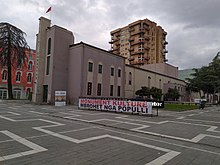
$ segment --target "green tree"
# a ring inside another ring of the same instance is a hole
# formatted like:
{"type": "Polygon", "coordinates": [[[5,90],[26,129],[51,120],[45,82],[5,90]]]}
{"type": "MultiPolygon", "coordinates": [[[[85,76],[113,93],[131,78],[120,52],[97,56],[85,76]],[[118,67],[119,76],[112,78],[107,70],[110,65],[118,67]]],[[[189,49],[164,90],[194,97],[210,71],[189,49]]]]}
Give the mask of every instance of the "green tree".
{"type": "Polygon", "coordinates": [[[220,91],[220,53],[219,51],[215,57],[214,57],[212,61],[208,66],[204,66],[199,69],[194,69],[195,72],[192,74],[193,78],[192,79],[188,79],[188,90],[191,91],[198,92],[200,93],[200,97],[202,97],[200,92],[203,91],[204,95],[208,95],[211,94],[215,95],[216,93],[220,91]]]}
{"type": "Polygon", "coordinates": [[[134,93],[137,95],[141,97],[145,96],[150,97],[150,89],[148,87],[142,86],[144,87],[140,87],[142,88],[138,90],[134,93]]]}
{"type": "Polygon", "coordinates": [[[156,88],[157,87],[153,87],[150,89],[150,93],[153,98],[153,99],[160,100],[161,100],[162,96],[162,89],[156,88]]]}
{"type": "Polygon", "coordinates": [[[8,74],[7,78],[8,84],[8,97],[9,99],[13,99],[12,84],[12,67],[16,68],[19,64],[20,66],[24,60],[26,56],[25,51],[30,48],[29,47],[24,37],[25,35],[25,33],[23,31],[16,27],[8,23],[3,23],[0,23],[0,63],[1,67],[6,66],[7,68],[7,74],[8,74]]]}
{"type": "Polygon", "coordinates": [[[180,95],[177,89],[175,87],[174,89],[170,88],[169,87],[168,91],[164,96],[165,100],[169,100],[176,101],[179,99],[180,95]]]}

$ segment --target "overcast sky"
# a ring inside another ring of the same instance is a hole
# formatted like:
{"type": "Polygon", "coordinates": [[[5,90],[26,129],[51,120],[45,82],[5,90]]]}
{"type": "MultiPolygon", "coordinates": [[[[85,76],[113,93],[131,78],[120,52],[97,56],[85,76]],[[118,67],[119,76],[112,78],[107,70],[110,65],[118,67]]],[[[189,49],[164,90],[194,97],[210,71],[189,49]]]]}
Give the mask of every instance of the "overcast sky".
{"type": "Polygon", "coordinates": [[[201,67],[201,66],[208,65],[220,49],[220,18],[219,14],[220,8],[220,0],[142,0],[136,1],[132,0],[50,0],[1,0],[0,11],[1,11],[0,18],[1,22],[7,22],[12,24],[24,31],[27,34],[26,39],[32,49],[36,49],[36,34],[38,31],[39,18],[42,16],[49,18],[51,13],[52,23],[72,31],[75,36],[75,42],[83,41],[84,42],[106,50],[110,50],[110,31],[125,26],[134,21],[147,18],[161,26],[168,33],[167,37],[168,45],[167,47],[168,51],[167,58],[169,63],[182,69],[201,67]],[[46,10],[52,5],[52,12],[46,15],[46,10]]]}

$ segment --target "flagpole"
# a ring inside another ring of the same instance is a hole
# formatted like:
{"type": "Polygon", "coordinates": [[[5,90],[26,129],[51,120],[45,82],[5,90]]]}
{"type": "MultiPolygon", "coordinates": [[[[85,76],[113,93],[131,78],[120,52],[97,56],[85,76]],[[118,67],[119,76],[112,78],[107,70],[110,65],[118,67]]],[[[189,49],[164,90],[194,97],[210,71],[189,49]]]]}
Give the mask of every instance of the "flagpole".
{"type": "Polygon", "coordinates": [[[50,23],[52,26],[52,9],[50,12],[50,17],[51,23],[50,23]]]}
{"type": "Polygon", "coordinates": [[[50,16],[50,26],[52,26],[52,7],[51,5],[50,16]]]}
{"type": "Polygon", "coordinates": [[[52,20],[52,6],[51,6],[47,9],[46,13],[50,12],[48,13],[51,15],[49,16],[50,22],[50,27],[52,23],[51,24],[52,20]]]}

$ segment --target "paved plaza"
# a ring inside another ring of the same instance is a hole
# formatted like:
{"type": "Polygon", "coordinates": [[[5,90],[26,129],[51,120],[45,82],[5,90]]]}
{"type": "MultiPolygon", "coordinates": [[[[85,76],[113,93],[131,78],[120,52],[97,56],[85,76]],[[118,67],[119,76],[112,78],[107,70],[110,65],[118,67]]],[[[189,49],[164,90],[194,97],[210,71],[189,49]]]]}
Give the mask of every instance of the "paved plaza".
{"type": "Polygon", "coordinates": [[[79,110],[74,106],[57,107],[50,105],[39,105],[12,103],[0,103],[0,165],[163,165],[220,165],[220,107],[208,107],[203,110],[196,110],[180,112],[160,111],[158,117],[141,116],[90,110],[79,110]]]}

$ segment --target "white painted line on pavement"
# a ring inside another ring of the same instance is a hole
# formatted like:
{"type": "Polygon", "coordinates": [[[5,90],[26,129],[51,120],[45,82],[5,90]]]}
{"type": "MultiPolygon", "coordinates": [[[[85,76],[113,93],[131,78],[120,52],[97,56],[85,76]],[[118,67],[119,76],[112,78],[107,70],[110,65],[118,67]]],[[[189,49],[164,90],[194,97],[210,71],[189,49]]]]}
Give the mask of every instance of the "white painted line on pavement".
{"type": "Polygon", "coordinates": [[[35,111],[29,111],[29,112],[41,115],[49,114],[48,113],[44,113],[35,111]]]}
{"type": "Polygon", "coordinates": [[[146,164],[147,165],[153,165],[156,161],[157,163],[161,162],[161,163],[157,165],[162,165],[170,160],[176,156],[180,154],[180,152],[178,152],[164,148],[155,146],[153,145],[142,143],[140,142],[127,139],[115,136],[112,136],[107,134],[98,136],[91,137],[84,139],[80,139],[82,140],[77,139],[64,135],[47,130],[46,130],[41,127],[34,127],[32,128],[42,132],[49,134],[49,135],[57,137],[62,139],[65,140],[75,143],[80,144],[78,143],[83,143],[88,142],[105,138],[110,138],[126,142],[134,144],[148,148],[153,148],[151,149],[159,150],[164,152],[168,152],[166,154],[161,156],[153,161],[146,164]]]}
{"type": "Polygon", "coordinates": [[[184,119],[186,117],[182,116],[177,118],[175,119],[184,119]]]}
{"type": "Polygon", "coordinates": [[[146,123],[159,124],[163,124],[169,122],[167,120],[159,122],[148,121],[144,120],[133,119],[125,118],[128,116],[118,116],[120,117],[116,117],[114,118],[121,119],[131,121],[136,121],[146,123]]]}
{"type": "Polygon", "coordinates": [[[180,154],[180,152],[172,151],[169,152],[164,155],[163,155],[160,157],[144,165],[163,165],[164,164],[175,157],[180,154]]]}
{"type": "Polygon", "coordinates": [[[219,140],[220,136],[217,136],[205,134],[200,134],[198,135],[192,139],[191,138],[192,142],[198,142],[204,138],[206,137],[217,138],[218,138],[219,140]]]}
{"type": "Polygon", "coordinates": [[[22,115],[14,112],[12,112],[8,111],[10,112],[6,112],[14,115],[22,115]]]}
{"type": "Polygon", "coordinates": [[[17,108],[13,107],[7,107],[14,110],[17,110],[17,108]]]}
{"type": "Polygon", "coordinates": [[[179,144],[169,142],[161,140],[155,139],[156,138],[151,138],[144,136],[137,135],[123,132],[118,131],[107,128],[101,127],[102,126],[98,127],[100,129],[116,133],[128,136],[131,136],[137,138],[146,139],[151,141],[158,142],[163,144],[167,144],[172,146],[184,148],[191,149],[193,150],[202,152],[216,155],[220,156],[220,153],[218,152],[211,151],[207,150],[194,147],[187,146],[179,144]]]}
{"type": "Polygon", "coordinates": [[[10,121],[15,122],[16,120],[10,118],[0,115],[0,118],[10,121]]]}
{"type": "Polygon", "coordinates": [[[212,123],[219,124],[220,122],[214,121],[205,120],[193,119],[182,119],[185,120],[196,121],[201,122],[212,123]]]}
{"type": "Polygon", "coordinates": [[[203,138],[207,136],[204,134],[200,134],[198,135],[192,139],[191,140],[191,141],[196,143],[203,139],[203,138]]]}
{"type": "Polygon", "coordinates": [[[220,132],[220,131],[217,131],[215,130],[219,127],[217,126],[211,126],[210,128],[205,131],[218,132],[220,132]]]}
{"type": "Polygon", "coordinates": [[[18,153],[7,155],[0,157],[0,161],[2,161],[16,158],[24,156],[33,154],[45,151],[47,151],[47,149],[27,140],[26,139],[19,136],[13,133],[6,130],[2,131],[0,131],[2,133],[16,141],[32,149],[33,150],[27,151],[26,151],[18,153]]]}
{"type": "Polygon", "coordinates": [[[72,117],[77,117],[81,116],[81,115],[70,113],[64,112],[60,112],[58,113],[63,114],[70,115],[72,117]]]}

